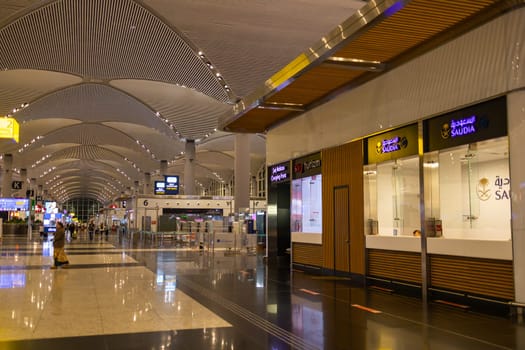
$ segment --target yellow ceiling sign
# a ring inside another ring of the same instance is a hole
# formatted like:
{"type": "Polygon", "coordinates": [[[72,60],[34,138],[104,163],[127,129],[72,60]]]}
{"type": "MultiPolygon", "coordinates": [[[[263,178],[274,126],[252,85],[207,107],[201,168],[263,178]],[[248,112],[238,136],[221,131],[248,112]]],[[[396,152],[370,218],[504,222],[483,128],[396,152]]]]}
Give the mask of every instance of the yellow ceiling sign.
{"type": "Polygon", "coordinates": [[[0,118],[0,138],[5,138],[12,139],[16,142],[18,143],[19,141],[19,125],[17,121],[13,118],[0,118]]]}
{"type": "Polygon", "coordinates": [[[271,78],[266,81],[267,85],[274,89],[276,88],[293,77],[299,72],[306,67],[307,67],[310,62],[306,54],[302,53],[278,72],[274,74],[271,78]]]}

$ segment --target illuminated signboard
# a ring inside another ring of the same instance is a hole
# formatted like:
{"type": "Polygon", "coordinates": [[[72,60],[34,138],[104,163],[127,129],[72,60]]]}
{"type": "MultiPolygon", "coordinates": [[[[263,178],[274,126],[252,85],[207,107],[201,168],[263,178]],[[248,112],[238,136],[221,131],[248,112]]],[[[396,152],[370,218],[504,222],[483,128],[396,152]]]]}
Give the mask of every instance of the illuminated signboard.
{"type": "Polygon", "coordinates": [[[367,151],[365,155],[365,164],[370,164],[387,161],[403,157],[415,155],[418,153],[418,125],[415,124],[410,125],[367,138],[365,141],[367,151]]]}
{"type": "Polygon", "coordinates": [[[270,183],[278,183],[288,181],[290,181],[290,179],[289,162],[288,162],[270,166],[269,169],[269,179],[270,183]]]}
{"type": "Polygon", "coordinates": [[[165,194],[165,190],[166,184],[164,181],[155,181],[154,184],[154,194],[157,195],[163,195],[165,194]]]}
{"type": "Polygon", "coordinates": [[[179,176],[175,175],[166,175],[165,178],[165,194],[168,195],[175,195],[179,194],[179,176]]]}
{"type": "Polygon", "coordinates": [[[59,212],[58,211],[57,203],[53,201],[46,201],[45,203],[44,201],[45,212],[50,214],[53,213],[55,214],[59,212]]]}
{"type": "Polygon", "coordinates": [[[0,211],[27,211],[29,207],[29,201],[28,199],[16,198],[0,198],[0,211]]]}
{"type": "Polygon", "coordinates": [[[321,173],[321,153],[317,153],[307,156],[293,160],[292,164],[293,174],[293,178],[296,179],[316,175],[321,173]]]}
{"type": "Polygon", "coordinates": [[[471,106],[436,117],[424,121],[424,148],[425,152],[429,152],[458,146],[504,136],[507,136],[507,119],[506,96],[498,98],[471,106]]]}
{"type": "Polygon", "coordinates": [[[19,141],[19,125],[17,121],[13,118],[0,118],[0,138],[4,138],[11,139],[18,143],[19,141]]]}

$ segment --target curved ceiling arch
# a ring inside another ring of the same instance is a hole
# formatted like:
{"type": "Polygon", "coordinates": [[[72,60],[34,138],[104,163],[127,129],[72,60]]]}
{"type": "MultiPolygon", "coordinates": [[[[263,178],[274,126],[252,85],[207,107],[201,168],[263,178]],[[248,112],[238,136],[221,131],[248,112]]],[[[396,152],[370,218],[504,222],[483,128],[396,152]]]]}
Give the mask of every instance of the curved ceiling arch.
{"type": "Polygon", "coordinates": [[[85,81],[105,81],[121,78],[162,81],[189,87],[223,102],[233,102],[231,90],[209,60],[194,49],[191,44],[169,25],[139,3],[129,0],[89,1],[63,0],[51,2],[12,20],[12,22],[0,29],[0,38],[3,48],[0,52],[0,61],[9,69],[38,69],[70,73],[84,77],[85,81]],[[93,50],[97,51],[97,55],[90,55],[93,50]]]}
{"type": "Polygon", "coordinates": [[[155,114],[149,107],[127,94],[107,85],[87,83],[67,87],[63,89],[41,97],[19,112],[15,116],[19,123],[23,123],[40,119],[55,118],[74,119],[86,122],[94,122],[117,121],[142,125],[175,138],[174,133],[168,125],[155,114]]]}
{"type": "MultiPolygon", "coordinates": [[[[42,136],[38,136],[18,151],[17,158],[24,156],[23,161],[33,163],[35,159],[39,159],[43,157],[47,154],[57,152],[57,145],[61,145],[68,148],[70,144],[85,145],[97,145],[121,155],[123,160],[137,167],[146,169],[152,167],[157,166],[158,162],[153,153],[149,152],[137,142],[137,139],[117,128],[108,125],[96,123],[78,123],[53,130],[49,133],[42,136]]],[[[30,122],[23,126],[25,127],[34,122],[30,122]]]]}
{"type": "Polygon", "coordinates": [[[217,131],[219,118],[232,109],[232,106],[216,100],[204,94],[172,84],[161,82],[128,79],[112,80],[110,85],[133,96],[147,105],[161,115],[165,122],[175,126],[177,134],[182,138],[192,140],[196,140],[201,139],[217,131]]]}
{"type": "Polygon", "coordinates": [[[0,67],[0,116],[5,115],[11,115],[16,113],[12,110],[26,104],[31,103],[41,97],[69,86],[78,84],[82,82],[82,78],[69,74],[49,71],[29,69],[13,69],[7,70],[0,67]]]}

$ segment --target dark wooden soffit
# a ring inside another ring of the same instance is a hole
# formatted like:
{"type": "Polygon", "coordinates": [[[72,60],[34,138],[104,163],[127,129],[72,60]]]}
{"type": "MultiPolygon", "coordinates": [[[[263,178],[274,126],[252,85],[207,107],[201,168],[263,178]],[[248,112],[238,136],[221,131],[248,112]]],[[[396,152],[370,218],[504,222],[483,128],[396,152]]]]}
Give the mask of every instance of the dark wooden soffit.
{"type": "Polygon", "coordinates": [[[458,0],[452,1],[436,0],[386,1],[370,2],[357,13],[335,29],[317,44],[298,57],[267,81],[263,87],[236,105],[236,113],[221,120],[221,128],[226,131],[256,133],[265,132],[275,126],[323,103],[343,92],[360,85],[399,65],[404,63],[497,17],[513,7],[523,5],[525,0],[458,0]]]}

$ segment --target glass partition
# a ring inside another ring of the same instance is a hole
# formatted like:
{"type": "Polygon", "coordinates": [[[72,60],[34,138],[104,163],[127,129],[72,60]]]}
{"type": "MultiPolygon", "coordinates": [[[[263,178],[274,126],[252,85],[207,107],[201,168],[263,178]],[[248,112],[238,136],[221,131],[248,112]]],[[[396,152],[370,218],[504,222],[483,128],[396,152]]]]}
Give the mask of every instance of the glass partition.
{"type": "Polygon", "coordinates": [[[415,230],[420,230],[419,189],[419,161],[417,156],[413,156],[364,166],[365,217],[366,229],[366,234],[392,236],[404,235],[412,236],[415,230]]]}
{"type": "Polygon", "coordinates": [[[292,182],[291,223],[293,232],[314,233],[322,233],[322,176],[319,174],[298,179],[294,179],[292,182]]]}
{"type": "Polygon", "coordinates": [[[430,153],[425,155],[424,160],[425,194],[425,207],[427,232],[428,236],[442,236],[448,238],[454,238],[488,240],[511,240],[510,180],[509,175],[508,142],[507,136],[496,139],[469,144],[430,153]]]}

